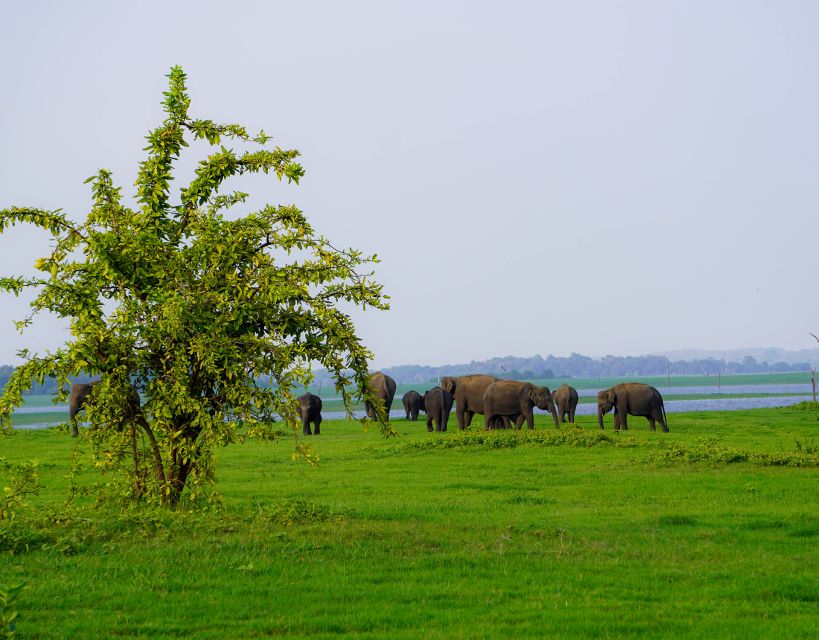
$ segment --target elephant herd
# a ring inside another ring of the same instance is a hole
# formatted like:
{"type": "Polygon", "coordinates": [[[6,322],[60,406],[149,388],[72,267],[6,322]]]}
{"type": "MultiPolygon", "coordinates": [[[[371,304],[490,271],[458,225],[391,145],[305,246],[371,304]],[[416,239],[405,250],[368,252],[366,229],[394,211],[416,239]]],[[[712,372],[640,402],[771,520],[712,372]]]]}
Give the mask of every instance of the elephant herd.
{"type": "MultiPolygon", "coordinates": [[[[446,431],[449,417],[454,403],[458,427],[462,430],[469,427],[475,414],[482,414],[487,429],[508,428],[513,424],[519,430],[525,422],[530,430],[534,428],[534,407],[550,412],[556,428],[567,419],[573,424],[579,397],[575,388],[565,384],[552,391],[526,382],[499,379],[490,375],[474,374],[458,377],[442,377],[440,386],[433,387],[422,395],[414,390],[407,392],[402,398],[407,420],[416,421],[420,412],[425,411],[427,431],[446,431]]],[[[628,429],[627,415],[642,416],[648,418],[650,430],[655,431],[655,423],[659,422],[664,432],[669,432],[662,396],[656,388],[642,383],[630,382],[618,384],[597,393],[597,414],[599,425],[603,430],[603,415],[614,409],[614,430],[628,429]]],[[[321,412],[321,398],[306,392],[299,399],[304,435],[320,434],[321,412]]],[[[375,398],[382,403],[387,415],[392,406],[397,386],[394,380],[380,371],[369,376],[375,398]]],[[[375,408],[368,402],[366,406],[367,416],[373,420],[378,416],[375,408]]]]}
{"type": "MultiPolygon", "coordinates": [[[[450,414],[454,403],[458,427],[462,430],[469,427],[475,414],[482,414],[487,429],[508,428],[513,424],[519,430],[525,421],[530,430],[534,428],[534,407],[550,412],[556,427],[567,418],[570,423],[574,423],[578,397],[576,389],[565,384],[552,391],[526,382],[499,379],[489,375],[473,374],[459,377],[443,377],[440,385],[428,390],[422,395],[414,390],[406,393],[402,398],[407,420],[417,421],[420,411],[425,411],[427,431],[446,431],[450,414]]],[[[603,429],[603,416],[614,408],[614,430],[628,430],[628,415],[647,417],[651,431],[655,431],[655,423],[659,422],[664,432],[669,432],[662,396],[656,388],[642,383],[629,382],[617,384],[597,393],[597,415],[600,428],[603,429]]],[[[321,398],[308,392],[298,398],[303,435],[320,435],[322,402],[321,398]]],[[[381,402],[388,416],[392,406],[397,386],[394,380],[380,371],[370,375],[370,383],[376,400],[381,402]]],[[[98,381],[72,385],[69,407],[69,414],[73,437],[78,434],[76,418],[98,381]]],[[[367,417],[377,419],[376,408],[366,402],[367,417]]]]}

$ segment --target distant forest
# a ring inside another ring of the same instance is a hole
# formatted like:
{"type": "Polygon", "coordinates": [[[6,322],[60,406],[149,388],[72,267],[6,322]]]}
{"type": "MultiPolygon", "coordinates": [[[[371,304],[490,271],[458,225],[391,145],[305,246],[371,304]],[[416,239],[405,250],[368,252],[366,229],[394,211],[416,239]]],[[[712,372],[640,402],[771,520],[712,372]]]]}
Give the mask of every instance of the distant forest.
{"type": "MultiPolygon", "coordinates": [[[[33,383],[31,389],[28,393],[32,395],[49,394],[53,394],[57,392],[57,384],[55,379],[51,378],[46,378],[42,385],[37,383],[33,383]]],[[[7,365],[0,365],[0,389],[4,388],[15,368],[15,367],[7,365]]],[[[91,376],[85,375],[79,375],[71,378],[72,382],[83,383],[92,380],[91,376]]]]}
{"type": "MultiPolygon", "coordinates": [[[[441,376],[483,373],[510,379],[589,378],[663,375],[705,375],[755,373],[801,372],[810,370],[810,363],[759,362],[750,355],[737,362],[727,362],[721,359],[710,358],[685,361],[671,361],[663,356],[608,356],[598,359],[574,353],[567,357],[546,356],[520,357],[508,356],[461,364],[436,366],[414,365],[404,365],[381,369],[400,383],[436,383],[441,376]]],[[[330,384],[331,379],[325,370],[318,370],[315,383],[330,384]]]]}
{"type": "MultiPolygon", "coordinates": [[[[682,361],[671,361],[664,356],[608,356],[598,359],[574,353],[567,357],[546,356],[520,357],[508,356],[461,364],[436,366],[416,365],[406,365],[384,368],[384,372],[394,378],[399,383],[436,383],[441,376],[450,375],[456,376],[474,373],[484,373],[503,378],[524,380],[558,378],[591,378],[662,375],[703,375],[760,373],[808,372],[811,367],[809,363],[759,362],[752,356],[747,356],[738,362],[727,362],[723,359],[708,358],[682,361]]],[[[53,394],[57,391],[55,379],[47,378],[42,385],[32,384],[30,394],[53,394]]],[[[327,371],[322,369],[315,372],[315,384],[334,384],[327,371]]],[[[15,367],[0,365],[0,388],[4,387],[15,367]]],[[[87,382],[92,378],[86,374],[71,378],[75,382],[87,382]]]]}

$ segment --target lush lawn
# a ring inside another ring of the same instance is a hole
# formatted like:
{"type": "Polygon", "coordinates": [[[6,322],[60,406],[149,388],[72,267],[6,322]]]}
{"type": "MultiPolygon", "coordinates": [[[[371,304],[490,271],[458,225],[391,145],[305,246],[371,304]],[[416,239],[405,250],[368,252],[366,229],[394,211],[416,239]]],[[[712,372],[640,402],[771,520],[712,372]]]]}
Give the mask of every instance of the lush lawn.
{"type": "MultiPolygon", "coordinates": [[[[541,415],[533,438],[525,432],[427,434],[422,423],[395,422],[404,437],[388,441],[354,423],[326,420],[315,443],[322,464],[315,468],[291,459],[292,441],[253,442],[223,450],[218,470],[224,509],[204,514],[92,510],[86,497],[78,514],[57,509],[67,494],[66,476],[74,442],[67,435],[49,431],[25,432],[0,440],[1,455],[11,462],[38,459],[43,490],[17,518],[13,531],[30,537],[29,550],[0,553],[0,582],[29,584],[17,602],[21,638],[139,638],[352,637],[399,638],[580,637],[815,638],[819,632],[819,474],[816,464],[819,422],[816,410],[775,409],[738,412],[674,414],[670,434],[649,433],[643,420],[634,418],[631,431],[601,438],[592,416],[580,420],[580,430],[565,426],[559,439],[541,415]]],[[[99,479],[90,469],[79,478],[85,484],[99,479]]]]}

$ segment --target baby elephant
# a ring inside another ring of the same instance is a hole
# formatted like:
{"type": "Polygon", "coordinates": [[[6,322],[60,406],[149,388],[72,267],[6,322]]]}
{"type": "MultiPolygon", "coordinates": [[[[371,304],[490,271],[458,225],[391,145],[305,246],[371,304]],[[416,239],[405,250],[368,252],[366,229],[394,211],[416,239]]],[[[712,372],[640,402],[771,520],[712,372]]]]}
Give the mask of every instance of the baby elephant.
{"type": "Polygon", "coordinates": [[[441,432],[447,430],[448,419],[451,411],[454,399],[452,395],[440,387],[436,386],[426,392],[422,399],[422,407],[427,415],[426,421],[427,431],[433,431],[433,423],[435,423],[435,431],[441,432]]]}
{"type": "Polygon", "coordinates": [[[321,411],[322,407],[322,403],[321,398],[308,392],[298,398],[301,418],[303,426],[303,435],[320,435],[320,425],[322,421],[321,411]],[[314,425],[313,433],[311,433],[310,423],[314,425]]]}
{"type": "Polygon", "coordinates": [[[656,388],[642,383],[631,382],[618,384],[608,389],[600,391],[597,396],[597,415],[600,428],[603,429],[603,416],[614,408],[614,429],[628,430],[628,415],[647,417],[650,431],[655,431],[655,422],[659,422],[663,432],[669,432],[662,396],[656,388]]]}
{"type": "Polygon", "coordinates": [[[406,419],[412,421],[417,421],[418,419],[419,411],[423,409],[421,405],[422,401],[421,395],[417,392],[412,390],[405,393],[402,399],[406,414],[406,419]]]}
{"type": "Polygon", "coordinates": [[[566,415],[568,415],[568,423],[575,423],[575,414],[577,405],[579,400],[577,390],[568,385],[564,384],[552,391],[552,398],[556,406],[558,416],[561,423],[565,422],[566,415]]]}

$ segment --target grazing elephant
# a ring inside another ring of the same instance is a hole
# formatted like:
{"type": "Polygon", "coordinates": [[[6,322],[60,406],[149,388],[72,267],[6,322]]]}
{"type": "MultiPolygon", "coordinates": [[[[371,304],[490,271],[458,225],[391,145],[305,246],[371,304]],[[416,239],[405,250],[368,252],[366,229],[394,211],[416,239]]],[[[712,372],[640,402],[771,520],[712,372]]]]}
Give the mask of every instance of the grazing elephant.
{"type": "Polygon", "coordinates": [[[642,416],[648,418],[650,431],[655,431],[655,421],[660,422],[663,432],[668,432],[666,416],[662,397],[656,388],[642,383],[631,382],[618,384],[608,389],[600,391],[597,396],[598,409],[597,414],[600,427],[603,430],[603,415],[614,408],[614,429],[628,430],[627,415],[642,416]]]}
{"type": "Polygon", "coordinates": [[[418,392],[411,390],[404,395],[402,399],[403,404],[406,414],[406,419],[412,421],[417,421],[419,412],[420,410],[424,410],[422,404],[422,397],[418,392]]]}
{"type": "Polygon", "coordinates": [[[443,377],[441,381],[441,387],[453,396],[456,404],[456,417],[459,429],[463,430],[469,426],[475,413],[484,414],[484,393],[489,385],[499,380],[497,377],[481,374],[473,374],[459,377],[443,377]]]}
{"type": "Polygon", "coordinates": [[[497,417],[515,417],[515,428],[520,428],[525,420],[529,429],[534,429],[534,420],[533,407],[536,406],[541,409],[549,411],[553,418],[555,426],[558,429],[558,419],[557,414],[550,390],[546,387],[535,387],[532,383],[515,381],[499,380],[489,385],[486,389],[483,400],[485,420],[487,425],[492,424],[497,417]]]}
{"type": "Polygon", "coordinates": [[[100,381],[96,380],[88,383],[73,383],[71,389],[69,400],[69,420],[71,424],[71,434],[73,438],[79,435],[78,425],[76,419],[77,414],[81,411],[89,398],[95,387],[100,381]]]}
{"type": "Polygon", "coordinates": [[[433,423],[435,423],[435,431],[441,432],[447,430],[448,420],[452,407],[454,399],[452,395],[440,387],[436,386],[426,392],[422,399],[424,410],[427,414],[426,423],[427,431],[433,431],[433,423]]]}
{"type": "Polygon", "coordinates": [[[561,423],[565,423],[565,416],[568,415],[568,420],[571,424],[575,422],[575,414],[578,401],[578,394],[576,389],[568,385],[563,384],[552,392],[552,398],[556,406],[559,419],[561,423]]]}
{"type": "Polygon", "coordinates": [[[320,397],[308,392],[298,398],[301,418],[303,426],[303,435],[320,435],[320,425],[322,421],[321,411],[322,409],[322,401],[320,397]],[[315,426],[311,434],[311,422],[315,426]]]}
{"type": "MultiPolygon", "coordinates": [[[[390,377],[381,372],[377,372],[370,375],[370,383],[376,398],[380,400],[383,404],[386,412],[385,418],[388,420],[396,389],[396,382],[390,377]]],[[[365,402],[366,413],[368,417],[374,420],[378,417],[375,409],[369,402],[365,402]]]]}

